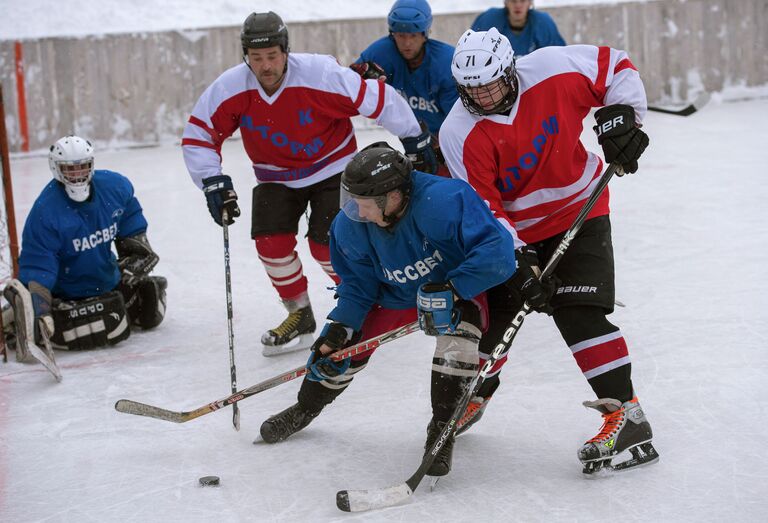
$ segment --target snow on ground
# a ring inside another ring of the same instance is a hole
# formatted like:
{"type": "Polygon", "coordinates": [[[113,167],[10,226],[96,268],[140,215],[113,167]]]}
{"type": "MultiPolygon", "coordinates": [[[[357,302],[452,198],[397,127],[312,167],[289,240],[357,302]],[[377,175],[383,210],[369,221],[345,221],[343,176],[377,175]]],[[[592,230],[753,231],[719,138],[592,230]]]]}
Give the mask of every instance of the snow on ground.
{"type": "MultiPolygon", "coordinates": [[[[345,0],[281,0],[279,4],[266,0],[165,0],[160,4],[153,0],[135,0],[131,2],[120,0],[69,0],[65,2],[46,0],[30,0],[23,2],[12,0],[0,0],[0,39],[16,39],[132,32],[162,31],[183,28],[196,28],[241,25],[248,13],[276,10],[286,22],[311,21],[324,19],[385,17],[395,0],[368,0],[362,3],[345,0]]],[[[431,0],[430,4],[434,14],[458,12],[479,12],[489,8],[503,6],[503,0],[431,0]]],[[[637,0],[536,0],[535,5],[540,8],[578,4],[619,3],[637,0]]]]}
{"type": "MultiPolygon", "coordinates": [[[[59,385],[39,366],[10,362],[0,367],[0,522],[405,521],[764,521],[768,510],[768,469],[762,444],[768,404],[768,300],[765,166],[768,160],[764,139],[768,100],[755,101],[712,104],[689,118],[649,113],[645,126],[652,142],[637,174],[611,181],[618,298],[628,306],[612,316],[630,342],[635,387],[651,421],[661,459],[658,464],[606,480],[583,479],[575,449],[600,428],[600,417],[579,404],[593,395],[549,318],[530,316],[513,347],[501,387],[480,423],[457,442],[453,470],[432,493],[422,486],[404,506],[352,516],[335,509],[336,490],[381,487],[405,481],[419,465],[430,411],[428,386],[433,340],[417,333],[381,348],[353,385],[308,428],[279,445],[254,444],[262,420],[295,402],[298,380],[242,401],[242,431],[232,430],[230,408],[180,425],[121,414],[112,409],[116,399],[128,398],[176,410],[190,410],[230,394],[221,229],[212,223],[201,194],[188,179],[178,146],[98,153],[96,165],[129,175],[150,221],[149,238],[162,259],[156,271],[169,277],[168,316],[156,331],[137,333],[116,348],[57,355],[65,377],[59,385]],[[200,488],[196,481],[203,475],[220,475],[220,488],[200,488]]],[[[235,343],[239,387],[244,388],[304,363],[305,353],[263,358],[256,339],[284,316],[249,238],[251,174],[240,142],[230,140],[224,147],[225,172],[233,174],[244,214],[231,229],[235,343]]],[[[24,158],[12,162],[19,223],[50,176],[45,158],[24,158]]],[[[300,247],[318,320],[333,304],[328,281],[301,242],[300,247]]],[[[360,146],[385,136],[384,131],[360,132],[360,146]]],[[[594,149],[592,131],[584,131],[584,140],[594,149]]]]}

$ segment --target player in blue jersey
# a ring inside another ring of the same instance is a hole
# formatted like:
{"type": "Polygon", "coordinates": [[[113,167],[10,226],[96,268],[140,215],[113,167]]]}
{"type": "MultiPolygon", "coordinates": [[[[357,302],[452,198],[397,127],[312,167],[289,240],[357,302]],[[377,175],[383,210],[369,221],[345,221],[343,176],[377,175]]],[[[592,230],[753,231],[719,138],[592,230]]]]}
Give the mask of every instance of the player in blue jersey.
{"type": "MultiPolygon", "coordinates": [[[[427,448],[431,445],[451,416],[468,383],[478,372],[478,343],[485,324],[484,291],[508,280],[516,271],[513,238],[492,215],[487,206],[464,181],[431,176],[413,169],[410,160],[381,141],[361,150],[346,167],[341,179],[341,209],[331,227],[331,261],[341,279],[337,305],[328,315],[329,321],[313,346],[308,365],[309,372],[300,389],[297,403],[265,421],[261,427],[262,439],[269,443],[279,442],[305,427],[350,384],[355,374],[363,369],[371,355],[370,351],[335,364],[327,355],[358,340],[371,338],[419,319],[421,327],[427,334],[437,336],[431,378],[431,399],[433,415],[428,427],[427,448]]],[[[446,475],[450,469],[453,444],[452,438],[441,450],[427,474],[435,476],[446,475]]]]}
{"type": "MultiPolygon", "coordinates": [[[[432,144],[437,153],[440,126],[458,97],[458,91],[449,69],[455,47],[429,37],[432,20],[431,8],[426,0],[396,0],[388,15],[389,35],[378,39],[365,49],[351,67],[365,78],[379,78],[391,85],[406,99],[417,119],[425,124],[432,136],[432,144]]],[[[439,153],[440,166],[437,174],[450,176],[439,153]]],[[[417,164],[413,164],[417,169],[424,170],[417,164]]]]}
{"type": "Polygon", "coordinates": [[[530,53],[541,47],[552,46],[562,46],[567,45],[560,34],[554,21],[550,15],[533,8],[533,0],[504,0],[505,8],[491,8],[479,15],[473,23],[471,29],[475,31],[486,31],[494,27],[509,40],[513,48],[515,56],[522,56],[530,53]]]}
{"type": "Polygon", "coordinates": [[[17,336],[17,360],[28,360],[25,350],[27,343],[41,343],[44,334],[54,347],[62,349],[82,349],[114,344],[128,338],[131,324],[147,329],[158,326],[164,317],[166,279],[149,275],[159,259],[146,238],[147,223],[129,180],[116,172],[94,169],[93,147],[88,141],[76,136],[64,136],[49,149],[49,164],[54,180],[48,183],[34,203],[23,228],[18,280],[12,280],[4,293],[13,307],[15,326],[24,325],[23,336],[17,336]],[[111,248],[114,241],[118,254],[117,258],[111,248]]]}

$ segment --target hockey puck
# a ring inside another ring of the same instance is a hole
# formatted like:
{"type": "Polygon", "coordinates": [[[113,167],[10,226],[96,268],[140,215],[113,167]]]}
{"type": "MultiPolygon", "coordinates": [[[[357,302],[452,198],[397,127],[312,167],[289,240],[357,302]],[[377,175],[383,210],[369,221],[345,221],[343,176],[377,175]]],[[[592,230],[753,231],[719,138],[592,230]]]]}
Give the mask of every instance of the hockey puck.
{"type": "Polygon", "coordinates": [[[220,478],[217,476],[205,476],[198,479],[201,486],[219,486],[220,484],[220,478]]]}

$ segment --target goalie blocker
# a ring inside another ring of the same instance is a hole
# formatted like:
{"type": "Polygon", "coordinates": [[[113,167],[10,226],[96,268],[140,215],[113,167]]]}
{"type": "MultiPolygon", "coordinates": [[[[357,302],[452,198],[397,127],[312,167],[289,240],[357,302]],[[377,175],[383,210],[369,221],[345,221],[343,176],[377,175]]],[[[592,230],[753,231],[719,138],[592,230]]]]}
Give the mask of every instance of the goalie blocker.
{"type": "MultiPolygon", "coordinates": [[[[150,276],[131,286],[121,283],[117,289],[99,296],[78,300],[62,300],[54,299],[51,313],[54,328],[50,340],[54,348],[66,350],[82,350],[117,344],[130,336],[131,324],[146,329],[154,328],[162,322],[165,313],[167,280],[163,277],[150,276]]],[[[36,318],[35,309],[28,307],[14,305],[14,324],[30,325],[34,323],[30,318],[36,318]]],[[[18,292],[29,292],[17,279],[13,288],[18,292]]],[[[39,333],[35,330],[35,343],[41,344],[39,333]]],[[[32,300],[17,300],[10,303],[31,303],[32,300]]]]}

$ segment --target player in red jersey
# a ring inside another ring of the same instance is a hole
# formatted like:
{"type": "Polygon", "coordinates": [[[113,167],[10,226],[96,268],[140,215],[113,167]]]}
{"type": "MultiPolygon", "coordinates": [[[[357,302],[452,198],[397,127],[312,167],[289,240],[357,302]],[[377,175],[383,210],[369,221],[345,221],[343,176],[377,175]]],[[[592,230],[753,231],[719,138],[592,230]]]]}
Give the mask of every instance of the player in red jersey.
{"type": "Polygon", "coordinates": [[[330,263],[328,229],[339,208],[339,182],[341,172],[357,150],[351,117],[359,114],[375,120],[389,131],[400,137],[407,154],[435,170],[436,162],[428,131],[423,130],[407,103],[392,87],[374,80],[365,80],[349,68],[340,66],[332,56],[289,52],[287,27],[276,13],[253,13],[245,20],[241,35],[244,63],[227,70],[208,87],[199,99],[185,128],[182,143],[185,162],[193,180],[205,193],[212,218],[220,224],[224,210],[229,224],[241,214],[231,178],[221,172],[221,144],[238,129],[258,182],[253,191],[252,235],[259,257],[289,314],[286,320],[262,336],[265,356],[310,347],[315,326],[301,261],[295,249],[299,221],[309,205],[308,240],[311,254],[337,284],[338,279],[330,263]]]}
{"type": "MultiPolygon", "coordinates": [[[[451,64],[462,102],[456,103],[441,127],[440,145],[452,175],[470,182],[515,240],[518,263],[514,286],[500,286],[488,291],[491,322],[480,346],[481,353],[489,354],[525,299],[534,309],[550,313],[598,400],[584,403],[602,412],[605,424],[598,435],[583,445],[578,454],[588,474],[611,465],[611,460],[621,451],[630,450],[634,457],[616,468],[654,461],[658,456],[651,444],[652,432],[633,390],[628,346],[619,328],[605,318],[614,308],[614,266],[607,190],[602,194],[550,280],[539,282],[538,275],[602,175],[602,160],[581,143],[582,122],[593,107],[603,107],[595,113],[597,135],[607,161],[620,163],[625,173],[635,172],[649,137],[639,128],[646,111],[646,95],[639,74],[625,52],[611,48],[582,45],[542,48],[516,61],[508,39],[493,28],[486,32],[467,31],[459,40],[451,64]]],[[[498,371],[506,359],[505,354],[465,414],[464,431],[481,414],[499,383],[498,371]]]]}

